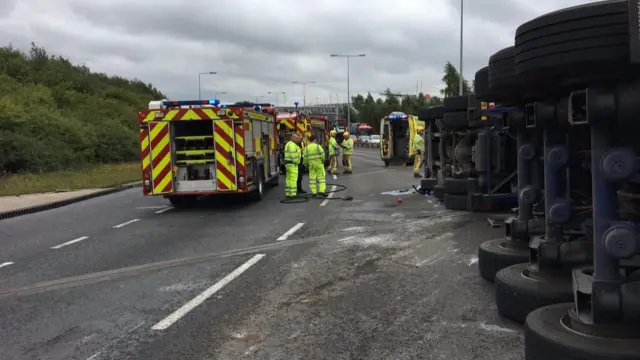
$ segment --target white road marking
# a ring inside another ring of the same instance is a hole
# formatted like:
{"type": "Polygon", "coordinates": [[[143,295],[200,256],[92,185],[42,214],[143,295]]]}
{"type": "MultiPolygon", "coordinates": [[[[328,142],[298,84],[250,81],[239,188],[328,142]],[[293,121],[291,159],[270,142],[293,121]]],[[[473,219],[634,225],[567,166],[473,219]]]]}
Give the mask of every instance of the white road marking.
{"type": "Polygon", "coordinates": [[[167,207],[168,206],[164,205],[162,206],[150,206],[140,207],[136,207],[136,209],[144,210],[145,209],[155,209],[155,210],[159,209],[163,209],[167,207]]]}
{"type": "Polygon", "coordinates": [[[262,259],[267,254],[257,254],[216,283],[194,298],[177,310],[156,324],[150,329],[154,330],[165,330],[189,312],[195,308],[243,273],[262,259]]]}
{"type": "Polygon", "coordinates": [[[155,214],[160,214],[170,210],[174,208],[171,206],[167,206],[169,207],[166,207],[162,209],[155,212],[155,214]]]}
{"type": "Polygon", "coordinates": [[[281,241],[285,240],[290,236],[300,229],[301,227],[305,225],[305,223],[298,223],[295,225],[278,238],[277,237],[277,241],[281,241]]]}
{"type": "Polygon", "coordinates": [[[88,236],[84,236],[61,244],[51,247],[51,249],[59,249],[68,245],[69,245],[85,240],[89,238],[88,236]]]}
{"type": "Polygon", "coordinates": [[[328,194],[327,199],[323,200],[320,204],[320,206],[324,207],[325,206],[328,204],[329,200],[329,199],[333,197],[335,190],[336,192],[337,186],[335,185],[333,185],[329,193],[328,194]]]}
{"type": "Polygon", "coordinates": [[[138,221],[140,221],[140,219],[134,219],[129,221],[113,226],[113,228],[121,228],[127,225],[134,223],[138,221]]]}
{"type": "Polygon", "coordinates": [[[337,175],[333,174],[332,177],[333,175],[333,180],[337,180],[338,179],[337,175]]]}
{"type": "Polygon", "coordinates": [[[12,265],[13,264],[15,263],[13,262],[3,262],[5,263],[0,263],[0,268],[12,265]]]}
{"type": "Polygon", "coordinates": [[[385,172],[388,170],[384,169],[386,170],[380,170],[368,172],[362,173],[351,174],[350,173],[349,178],[357,176],[373,174],[378,173],[385,172]]]}

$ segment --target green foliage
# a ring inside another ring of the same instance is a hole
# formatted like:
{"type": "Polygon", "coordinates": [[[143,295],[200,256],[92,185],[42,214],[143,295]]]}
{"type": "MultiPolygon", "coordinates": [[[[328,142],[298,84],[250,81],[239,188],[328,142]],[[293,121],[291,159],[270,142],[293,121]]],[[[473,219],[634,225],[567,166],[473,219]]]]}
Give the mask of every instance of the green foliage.
{"type": "Polygon", "coordinates": [[[136,79],[132,80],[91,72],[85,65],[74,65],[64,58],[50,55],[42,48],[34,44],[27,55],[9,46],[0,48],[0,150],[0,173],[45,172],[80,167],[89,164],[134,161],[139,157],[138,132],[136,125],[136,113],[147,106],[149,101],[166,98],[163,94],[151,85],[136,79]]]}
{"type": "MultiPolygon", "coordinates": [[[[359,122],[371,125],[375,131],[379,131],[379,123],[380,119],[394,111],[400,111],[408,114],[415,115],[424,107],[442,105],[442,97],[431,96],[429,100],[425,99],[425,94],[411,95],[396,94],[387,89],[381,94],[382,98],[375,99],[369,92],[366,96],[358,95],[352,98],[352,103],[351,122],[359,122]]],[[[441,92],[443,97],[458,96],[459,83],[460,75],[456,68],[448,61],[444,68],[444,74],[442,80],[445,86],[441,92]]],[[[473,92],[473,85],[471,88],[466,80],[463,80],[463,93],[468,94],[473,92]]],[[[340,111],[341,117],[346,119],[346,114],[348,109],[346,105],[340,111]]]]}

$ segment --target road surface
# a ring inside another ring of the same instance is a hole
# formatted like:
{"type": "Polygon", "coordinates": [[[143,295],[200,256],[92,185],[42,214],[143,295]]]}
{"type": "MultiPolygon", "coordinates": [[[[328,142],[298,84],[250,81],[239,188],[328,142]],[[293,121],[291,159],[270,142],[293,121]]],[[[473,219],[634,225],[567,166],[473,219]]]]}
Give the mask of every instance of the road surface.
{"type": "Polygon", "coordinates": [[[163,198],[144,198],[138,188],[35,214],[0,221],[0,359],[160,360],[269,359],[519,359],[523,357],[521,328],[500,318],[496,312],[491,287],[477,276],[476,253],[479,242],[501,236],[502,230],[489,228],[481,215],[448,211],[430,197],[398,190],[410,189],[415,182],[409,168],[384,168],[377,149],[356,149],[353,174],[327,180],[349,187],[335,196],[353,196],[354,201],[314,200],[300,204],[280,204],[284,187],[270,189],[262,203],[209,201],[194,209],[180,210],[169,207],[163,198]]]}

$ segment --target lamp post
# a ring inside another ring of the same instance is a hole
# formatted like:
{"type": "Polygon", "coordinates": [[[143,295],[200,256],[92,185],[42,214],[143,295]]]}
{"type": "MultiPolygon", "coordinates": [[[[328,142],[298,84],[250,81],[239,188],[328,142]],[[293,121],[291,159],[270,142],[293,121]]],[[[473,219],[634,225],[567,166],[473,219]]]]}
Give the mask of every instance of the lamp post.
{"type": "Polygon", "coordinates": [[[211,71],[209,72],[202,72],[198,74],[198,91],[199,95],[198,96],[198,100],[202,100],[201,91],[201,76],[204,75],[214,75],[218,73],[216,72],[211,71]]]}
{"type": "Polygon", "coordinates": [[[303,106],[306,106],[306,85],[309,84],[316,84],[316,82],[314,81],[301,82],[299,81],[294,81],[291,83],[296,84],[301,84],[303,87],[303,106]]]}
{"type": "Polygon", "coordinates": [[[460,50],[459,48],[460,53],[459,78],[459,96],[463,96],[463,18],[464,20],[463,12],[463,8],[464,0],[460,0],[460,50]]]}
{"type": "Polygon", "coordinates": [[[268,94],[276,95],[275,96],[275,106],[278,106],[278,101],[279,95],[283,95],[284,97],[284,102],[286,107],[286,92],[268,92],[268,94]]]}
{"type": "Polygon", "coordinates": [[[349,127],[351,122],[350,117],[351,112],[350,105],[350,98],[351,100],[350,93],[350,59],[353,57],[364,57],[367,55],[363,54],[332,54],[329,56],[333,57],[346,58],[347,60],[347,98],[348,102],[347,117],[347,128],[349,127]]]}

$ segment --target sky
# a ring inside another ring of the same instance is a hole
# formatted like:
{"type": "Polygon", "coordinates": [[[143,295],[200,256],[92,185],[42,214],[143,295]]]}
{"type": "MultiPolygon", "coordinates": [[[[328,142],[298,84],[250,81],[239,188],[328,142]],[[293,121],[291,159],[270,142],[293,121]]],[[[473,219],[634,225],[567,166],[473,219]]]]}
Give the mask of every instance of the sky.
{"type": "MultiPolygon", "coordinates": [[[[275,103],[278,93],[278,104],[297,102],[309,104],[347,101],[347,59],[331,58],[330,54],[366,54],[350,60],[350,92],[376,95],[388,88],[395,93],[416,94],[416,88],[435,97],[442,87],[442,69],[449,60],[459,69],[460,0],[317,0],[313,1],[291,0],[173,0],[0,0],[4,6],[0,16],[0,46],[8,45],[27,50],[32,41],[49,52],[89,66],[93,71],[139,79],[156,86],[172,100],[185,100],[217,98],[223,101],[245,100],[275,103]],[[316,82],[304,86],[292,82],[316,82]]],[[[582,0],[464,0],[463,76],[471,82],[477,70],[487,65],[489,55],[513,44],[514,33],[518,25],[545,13],[570,6],[593,2],[582,0]]]]}

